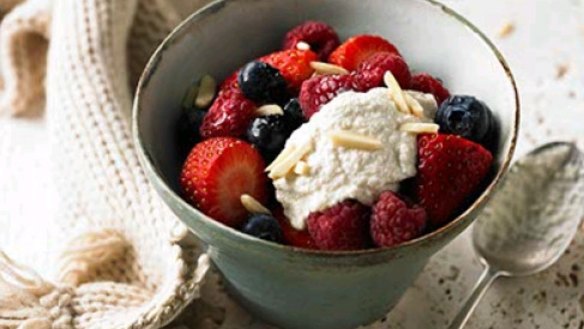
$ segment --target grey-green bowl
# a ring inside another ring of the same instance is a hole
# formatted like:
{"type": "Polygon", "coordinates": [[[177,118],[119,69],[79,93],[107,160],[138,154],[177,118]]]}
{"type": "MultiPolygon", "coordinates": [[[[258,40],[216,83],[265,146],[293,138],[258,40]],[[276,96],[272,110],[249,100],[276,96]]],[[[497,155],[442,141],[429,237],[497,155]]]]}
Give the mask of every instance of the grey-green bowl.
{"type": "Polygon", "coordinates": [[[152,183],[171,209],[208,247],[209,255],[223,275],[232,293],[246,309],[261,318],[282,328],[295,329],[343,329],[373,322],[391,309],[420,272],[430,257],[463,231],[472,222],[483,207],[509,165],[516,141],[519,116],[519,103],[515,83],[506,62],[488,39],[464,18],[437,2],[430,0],[233,0],[214,2],[191,16],[172,32],[151,58],[139,82],[134,107],[133,121],[135,141],[142,156],[142,163],[152,183]],[[374,33],[383,35],[396,44],[412,68],[442,77],[453,92],[476,95],[490,105],[502,123],[501,139],[493,181],[468,209],[448,225],[423,237],[394,248],[349,252],[328,253],[302,250],[258,240],[215,222],[181,199],[177,180],[181,164],[174,138],[183,96],[191,83],[207,73],[221,79],[249,60],[277,49],[285,32],[291,27],[307,19],[323,20],[334,26],[343,38],[360,33],[374,33]]]}

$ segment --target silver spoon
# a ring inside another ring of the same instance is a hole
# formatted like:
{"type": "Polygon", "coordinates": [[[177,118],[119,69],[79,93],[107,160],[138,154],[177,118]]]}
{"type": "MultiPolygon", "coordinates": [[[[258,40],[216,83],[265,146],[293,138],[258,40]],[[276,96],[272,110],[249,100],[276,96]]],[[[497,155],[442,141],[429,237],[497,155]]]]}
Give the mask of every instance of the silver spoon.
{"type": "Polygon", "coordinates": [[[483,295],[494,280],[500,276],[510,277],[531,275],[544,270],[557,261],[567,248],[577,232],[581,219],[584,214],[584,170],[582,153],[571,143],[557,142],[545,145],[533,151],[521,159],[513,166],[498,190],[473,228],[473,244],[485,269],[462,309],[451,324],[449,329],[459,329],[464,326],[483,295]]]}

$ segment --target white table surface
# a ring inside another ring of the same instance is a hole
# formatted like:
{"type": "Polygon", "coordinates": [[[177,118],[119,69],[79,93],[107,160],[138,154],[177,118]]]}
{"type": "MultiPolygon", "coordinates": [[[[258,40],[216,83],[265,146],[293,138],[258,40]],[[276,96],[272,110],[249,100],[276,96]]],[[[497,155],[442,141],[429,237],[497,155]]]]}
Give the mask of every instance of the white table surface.
{"type": "MultiPolygon", "coordinates": [[[[445,0],[445,2],[466,16],[492,37],[508,59],[518,82],[522,98],[523,115],[518,154],[522,154],[536,145],[552,140],[574,140],[584,149],[584,0],[445,0]],[[507,22],[515,25],[515,31],[505,38],[498,37],[498,32],[507,22]],[[559,66],[568,70],[563,77],[558,77],[559,66]]],[[[51,183],[48,153],[43,120],[19,120],[0,118],[0,248],[44,274],[52,260],[55,241],[48,239],[54,219],[54,191],[51,183]]],[[[584,329],[584,231],[581,231],[569,250],[553,268],[536,276],[522,279],[500,279],[491,289],[473,316],[468,328],[480,329],[511,328],[524,329],[552,329],[559,328],[584,329]]],[[[445,328],[445,324],[451,319],[479,274],[480,266],[474,257],[467,232],[431,260],[425,270],[394,311],[389,315],[387,328],[445,328]]]]}

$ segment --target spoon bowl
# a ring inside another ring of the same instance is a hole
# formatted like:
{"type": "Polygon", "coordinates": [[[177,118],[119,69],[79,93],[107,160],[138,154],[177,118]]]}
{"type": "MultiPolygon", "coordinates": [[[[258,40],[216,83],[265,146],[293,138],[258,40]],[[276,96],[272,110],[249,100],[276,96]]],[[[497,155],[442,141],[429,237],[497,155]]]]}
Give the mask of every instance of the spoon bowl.
{"type": "Polygon", "coordinates": [[[473,243],[477,252],[491,268],[503,275],[512,276],[530,275],[542,271],[554,263],[561,256],[572,240],[576,232],[583,214],[584,194],[584,180],[580,179],[582,175],[583,160],[580,151],[571,143],[555,142],[538,148],[520,160],[513,166],[498,192],[477,221],[473,229],[473,243]]]}
{"type": "Polygon", "coordinates": [[[546,269],[557,261],[565,251],[576,234],[584,212],[584,157],[574,144],[562,142],[554,142],[543,146],[529,153],[514,164],[501,184],[500,188],[473,227],[473,245],[485,269],[472,293],[451,325],[451,329],[462,328],[491,283],[499,276],[524,276],[534,274],[546,269]]]}

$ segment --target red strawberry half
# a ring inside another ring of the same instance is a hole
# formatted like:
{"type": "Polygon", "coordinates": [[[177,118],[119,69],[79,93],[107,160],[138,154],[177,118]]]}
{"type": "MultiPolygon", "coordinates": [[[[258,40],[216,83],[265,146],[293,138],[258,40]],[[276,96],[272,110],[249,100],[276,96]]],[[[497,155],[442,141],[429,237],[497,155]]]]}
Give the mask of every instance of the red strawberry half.
{"type": "Polygon", "coordinates": [[[358,35],[349,39],[339,46],[329,57],[329,62],[341,66],[350,71],[357,69],[359,65],[373,55],[380,52],[388,52],[400,55],[396,47],[386,40],[381,37],[373,35],[358,35]]]}
{"type": "Polygon", "coordinates": [[[310,66],[310,62],[317,60],[318,56],[313,52],[294,49],[290,49],[270,54],[261,58],[260,61],[264,62],[279,70],[282,75],[288,83],[291,89],[297,91],[300,87],[303,81],[307,80],[314,73],[314,69],[310,66]]]}
{"type": "Polygon", "coordinates": [[[419,160],[418,171],[415,181],[415,192],[419,203],[427,212],[431,223],[435,226],[441,226],[448,222],[480,186],[490,170],[493,160],[491,153],[480,145],[455,135],[437,134],[418,136],[418,156],[419,160]]]}
{"type": "Polygon", "coordinates": [[[249,194],[261,203],[265,205],[267,197],[266,188],[267,181],[264,171],[264,162],[258,151],[244,141],[229,137],[221,137],[206,140],[196,145],[190,153],[183,166],[180,178],[180,184],[188,201],[203,212],[214,219],[228,226],[235,227],[241,224],[247,218],[247,212],[241,203],[240,198],[242,194],[249,194]]]}

